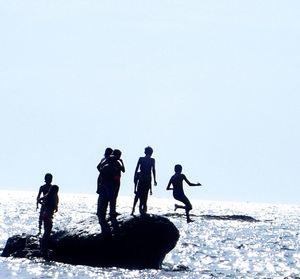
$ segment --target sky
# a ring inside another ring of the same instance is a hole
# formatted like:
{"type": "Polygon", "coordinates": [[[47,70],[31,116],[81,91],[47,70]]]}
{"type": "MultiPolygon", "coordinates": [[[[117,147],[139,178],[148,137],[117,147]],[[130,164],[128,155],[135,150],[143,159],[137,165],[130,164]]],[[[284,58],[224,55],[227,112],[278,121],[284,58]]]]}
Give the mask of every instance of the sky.
{"type": "Polygon", "coordinates": [[[139,157],[144,155],[144,148],[149,145],[154,149],[158,184],[153,191],[154,197],[172,198],[172,194],[166,188],[175,164],[182,164],[184,173],[191,182],[200,182],[204,187],[185,187],[185,192],[189,199],[298,204],[300,195],[300,121],[300,1],[247,1],[151,0],[136,1],[130,0],[115,1],[77,0],[52,1],[22,0],[0,1],[0,122],[1,126],[0,149],[0,189],[37,191],[43,183],[45,173],[50,172],[54,177],[53,183],[60,185],[60,192],[96,194],[97,167],[106,147],[121,149],[126,171],[122,176],[120,196],[133,196],[133,174],[139,157]]]}

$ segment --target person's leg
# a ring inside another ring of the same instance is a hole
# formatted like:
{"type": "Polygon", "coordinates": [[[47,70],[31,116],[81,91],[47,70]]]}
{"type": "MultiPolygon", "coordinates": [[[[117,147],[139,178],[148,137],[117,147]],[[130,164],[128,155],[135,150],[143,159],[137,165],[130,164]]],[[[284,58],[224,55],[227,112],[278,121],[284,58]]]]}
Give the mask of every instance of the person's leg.
{"type": "Polygon", "coordinates": [[[174,210],[175,212],[178,208],[181,209],[186,209],[186,206],[182,206],[182,205],[175,204],[175,206],[174,210]]]}
{"type": "Polygon", "coordinates": [[[132,210],[131,215],[134,215],[136,205],[138,201],[138,199],[139,199],[137,194],[135,194],[133,205],[133,206],[132,210]]]}
{"type": "Polygon", "coordinates": [[[47,257],[48,253],[48,244],[50,237],[50,236],[52,229],[53,223],[52,216],[48,215],[47,216],[44,212],[43,218],[44,226],[44,233],[41,242],[41,251],[43,256],[46,257],[47,257]]]}
{"type": "Polygon", "coordinates": [[[40,234],[41,233],[43,218],[43,211],[44,213],[43,206],[40,210],[39,217],[38,225],[39,233],[40,234]]]}
{"type": "Polygon", "coordinates": [[[114,185],[111,185],[110,198],[109,196],[110,202],[109,201],[110,207],[110,216],[113,217],[117,217],[115,216],[119,215],[116,210],[117,199],[120,187],[120,183],[118,183],[114,185]]]}
{"type": "Polygon", "coordinates": [[[193,222],[194,221],[190,218],[190,214],[189,213],[191,209],[192,211],[192,206],[190,202],[186,196],[185,199],[186,197],[184,204],[185,202],[186,212],[187,223],[193,222]]]}
{"type": "Polygon", "coordinates": [[[140,187],[140,195],[139,193],[140,204],[139,208],[140,210],[140,214],[146,214],[147,212],[147,202],[149,189],[146,188],[146,185],[142,185],[142,187],[140,187]]]}
{"type": "Polygon", "coordinates": [[[147,212],[147,204],[149,192],[150,187],[149,189],[148,186],[146,190],[145,188],[144,201],[144,209],[143,210],[145,215],[147,212]]]}
{"type": "Polygon", "coordinates": [[[137,188],[137,192],[136,196],[138,196],[139,202],[139,210],[140,214],[143,214],[145,201],[144,194],[144,185],[141,180],[140,182],[139,180],[137,188]]]}
{"type": "Polygon", "coordinates": [[[97,208],[97,213],[98,219],[101,229],[101,233],[106,234],[110,233],[110,229],[108,224],[106,220],[106,215],[108,204],[108,199],[104,197],[99,195],[98,199],[97,208]]]}
{"type": "Polygon", "coordinates": [[[174,198],[179,201],[185,204],[184,206],[175,204],[175,212],[178,208],[183,209],[185,209],[187,221],[188,223],[193,221],[194,220],[190,219],[190,215],[189,214],[190,210],[192,210],[192,206],[190,202],[186,196],[185,195],[181,195],[179,196],[175,196],[174,198]]]}

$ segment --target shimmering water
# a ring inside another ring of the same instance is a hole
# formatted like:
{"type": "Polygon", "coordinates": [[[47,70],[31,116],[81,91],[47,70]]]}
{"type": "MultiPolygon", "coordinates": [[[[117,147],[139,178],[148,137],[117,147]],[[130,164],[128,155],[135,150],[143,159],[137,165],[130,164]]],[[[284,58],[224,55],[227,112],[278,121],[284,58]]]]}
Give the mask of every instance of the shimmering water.
{"type": "MultiPolygon", "coordinates": [[[[195,222],[187,224],[183,215],[174,214],[174,200],[156,199],[150,196],[149,205],[149,213],[165,215],[176,225],[180,232],[180,239],[175,248],[166,256],[162,270],[130,270],[115,268],[98,268],[83,266],[76,266],[40,260],[35,260],[4,258],[0,257],[0,278],[127,278],[242,278],[300,278],[300,205],[288,205],[193,201],[193,218],[195,222]],[[252,222],[225,220],[219,220],[212,218],[205,218],[205,215],[221,216],[226,215],[248,215],[260,221],[252,222]]],[[[36,234],[38,213],[35,209],[35,201],[36,193],[24,192],[8,192],[0,191],[0,250],[3,249],[8,237],[20,233],[36,234]]],[[[62,229],[73,225],[95,214],[97,195],[83,195],[61,194],[59,210],[54,219],[54,229],[62,229]]],[[[132,202],[132,198],[121,197],[118,202],[118,211],[129,216],[132,202]]]]}

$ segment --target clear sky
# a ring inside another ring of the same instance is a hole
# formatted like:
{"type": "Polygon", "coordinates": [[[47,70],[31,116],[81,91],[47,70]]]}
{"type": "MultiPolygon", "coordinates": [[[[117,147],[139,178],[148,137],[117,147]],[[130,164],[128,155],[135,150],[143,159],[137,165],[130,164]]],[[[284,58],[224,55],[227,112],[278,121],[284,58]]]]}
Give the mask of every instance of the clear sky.
{"type": "Polygon", "coordinates": [[[96,167],[107,146],[122,150],[126,171],[122,178],[121,195],[133,195],[133,174],[138,158],[144,155],[144,148],[149,145],[153,147],[156,161],[158,187],[154,189],[155,197],[171,197],[171,193],[165,190],[176,163],[183,164],[183,172],[193,182],[201,182],[205,187],[185,187],[186,194],[192,199],[295,203],[299,203],[300,191],[300,31],[300,1],[238,1],[158,0],[144,1],[52,0],[4,1],[0,2],[0,121],[1,125],[0,152],[0,189],[29,190],[36,191],[43,182],[44,174],[50,171],[54,176],[54,183],[59,185],[61,192],[95,193],[98,173],[96,167]]]}

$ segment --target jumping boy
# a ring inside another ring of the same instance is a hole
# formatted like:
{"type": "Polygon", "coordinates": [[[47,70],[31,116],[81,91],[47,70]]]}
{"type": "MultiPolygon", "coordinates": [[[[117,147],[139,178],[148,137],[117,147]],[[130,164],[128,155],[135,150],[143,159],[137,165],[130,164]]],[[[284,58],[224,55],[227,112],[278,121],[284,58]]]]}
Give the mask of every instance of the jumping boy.
{"type": "Polygon", "coordinates": [[[167,187],[166,189],[169,190],[173,190],[173,196],[176,200],[180,201],[185,204],[184,206],[175,204],[175,212],[178,208],[183,209],[185,209],[186,213],[187,223],[193,222],[189,215],[190,210],[192,210],[192,206],[189,200],[185,195],[183,189],[183,181],[184,181],[190,186],[201,186],[201,184],[199,183],[191,183],[182,172],[182,166],[178,164],[174,166],[175,174],[171,177],[167,187]],[[171,187],[171,183],[172,185],[174,187],[171,187]]]}

